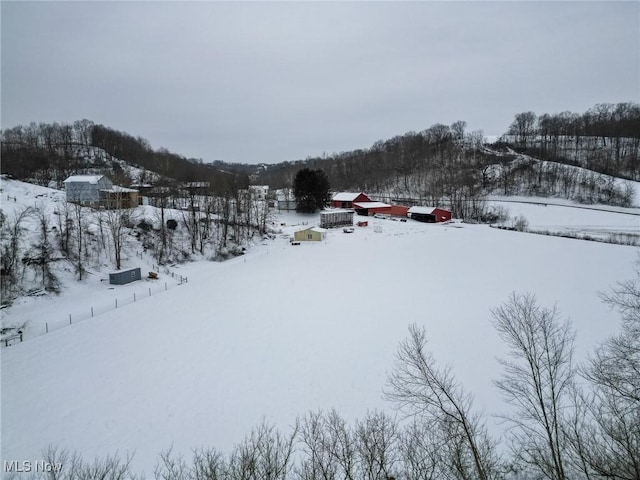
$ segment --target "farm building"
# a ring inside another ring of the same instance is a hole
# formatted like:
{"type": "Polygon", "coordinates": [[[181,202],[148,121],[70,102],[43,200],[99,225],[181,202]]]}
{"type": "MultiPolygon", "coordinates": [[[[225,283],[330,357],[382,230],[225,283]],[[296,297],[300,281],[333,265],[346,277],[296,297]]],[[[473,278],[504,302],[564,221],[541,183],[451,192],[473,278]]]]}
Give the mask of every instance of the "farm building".
{"type": "Polygon", "coordinates": [[[141,280],[141,268],[132,268],[134,269],[125,270],[109,274],[109,283],[113,285],[122,285],[130,283],[134,281],[141,280]]]}
{"type": "Polygon", "coordinates": [[[354,202],[370,202],[371,200],[367,195],[361,192],[360,193],[346,192],[340,192],[333,195],[331,202],[331,206],[334,208],[353,208],[354,202]]]}
{"type": "Polygon", "coordinates": [[[100,190],[101,198],[101,202],[106,208],[110,209],[133,208],[139,205],[139,191],[134,189],[126,188],[115,185],[108,189],[100,190]]]}
{"type": "Polygon", "coordinates": [[[67,201],[84,205],[98,205],[101,200],[101,190],[110,190],[113,186],[112,181],[107,177],[103,175],[73,175],[64,180],[67,201]]]}
{"type": "Polygon", "coordinates": [[[326,234],[327,230],[323,228],[317,227],[313,227],[298,231],[294,233],[294,241],[321,241],[326,239],[326,234]]]}
{"type": "Polygon", "coordinates": [[[370,201],[366,202],[353,202],[353,207],[358,215],[368,216],[373,215],[377,213],[384,214],[388,214],[391,209],[391,205],[380,202],[374,202],[370,201]]]}
{"type": "Polygon", "coordinates": [[[408,207],[397,205],[391,205],[380,202],[354,202],[354,209],[358,215],[371,216],[377,214],[379,214],[400,217],[406,217],[409,209],[408,207]]]}
{"type": "Polygon", "coordinates": [[[325,210],[320,212],[320,227],[324,228],[328,228],[340,226],[352,226],[354,213],[352,210],[338,209],[334,209],[332,210],[325,210]]]}
{"type": "Polygon", "coordinates": [[[280,212],[280,210],[291,211],[296,210],[297,206],[297,202],[294,200],[278,200],[277,203],[277,207],[280,212]]]}
{"type": "Polygon", "coordinates": [[[392,205],[389,214],[393,216],[400,217],[407,217],[409,207],[404,206],[400,205],[392,205]]]}
{"type": "Polygon", "coordinates": [[[415,206],[408,209],[408,217],[418,221],[430,223],[442,222],[450,220],[452,215],[450,211],[434,207],[415,206]]]}
{"type": "Polygon", "coordinates": [[[275,191],[275,197],[277,204],[278,210],[284,210],[288,211],[292,210],[296,210],[297,204],[292,189],[286,188],[288,189],[279,189],[275,191]]]}
{"type": "Polygon", "coordinates": [[[122,187],[114,185],[110,179],[103,175],[74,175],[69,177],[63,182],[65,186],[67,201],[89,206],[105,206],[108,208],[132,208],[139,205],[139,194],[138,190],[122,187]]]}

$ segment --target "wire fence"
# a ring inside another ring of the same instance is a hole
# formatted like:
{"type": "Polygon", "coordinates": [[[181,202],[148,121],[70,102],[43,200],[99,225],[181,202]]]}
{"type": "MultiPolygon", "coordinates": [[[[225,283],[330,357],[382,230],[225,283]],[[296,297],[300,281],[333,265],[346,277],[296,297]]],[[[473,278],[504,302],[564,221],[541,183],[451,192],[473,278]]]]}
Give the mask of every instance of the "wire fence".
{"type": "Polygon", "coordinates": [[[21,330],[2,336],[0,343],[4,348],[13,344],[31,339],[93,318],[162,293],[189,282],[188,277],[177,274],[164,267],[153,264],[152,268],[156,271],[171,277],[175,282],[162,282],[151,280],[152,285],[132,291],[124,292],[110,299],[103,298],[92,305],[63,316],[54,316],[40,325],[32,327],[25,331],[21,330]]]}

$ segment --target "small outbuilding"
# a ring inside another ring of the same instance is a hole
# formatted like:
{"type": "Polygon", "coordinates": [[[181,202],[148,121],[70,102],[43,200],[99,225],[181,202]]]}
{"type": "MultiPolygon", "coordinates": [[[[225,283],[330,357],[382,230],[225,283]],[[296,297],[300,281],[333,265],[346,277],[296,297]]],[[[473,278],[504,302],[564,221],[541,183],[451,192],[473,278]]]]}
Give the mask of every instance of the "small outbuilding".
{"type": "Polygon", "coordinates": [[[135,208],[140,204],[139,197],[139,191],[135,189],[127,188],[115,185],[108,189],[101,190],[101,194],[102,204],[109,209],[122,209],[135,208]]]}
{"type": "Polygon", "coordinates": [[[132,268],[134,269],[125,270],[109,274],[109,283],[112,285],[122,285],[130,283],[142,279],[141,272],[141,268],[132,268]]]}
{"type": "Polygon", "coordinates": [[[353,208],[355,202],[371,202],[371,199],[365,194],[361,192],[357,193],[351,192],[340,192],[335,194],[332,198],[331,205],[334,208],[353,208]]]}
{"type": "Polygon", "coordinates": [[[326,239],[327,230],[323,228],[317,227],[313,227],[298,231],[294,233],[294,241],[321,241],[326,239]]]}
{"type": "Polygon", "coordinates": [[[277,200],[277,207],[280,212],[280,210],[291,211],[296,210],[297,206],[297,202],[294,200],[277,200]]]}
{"type": "Polygon", "coordinates": [[[451,220],[452,216],[451,212],[440,208],[434,207],[415,206],[408,209],[407,217],[421,222],[432,223],[442,222],[451,220]]]}
{"type": "Polygon", "coordinates": [[[333,209],[329,210],[325,210],[320,212],[320,228],[329,228],[341,226],[352,226],[353,224],[354,211],[345,209],[333,209]]]}

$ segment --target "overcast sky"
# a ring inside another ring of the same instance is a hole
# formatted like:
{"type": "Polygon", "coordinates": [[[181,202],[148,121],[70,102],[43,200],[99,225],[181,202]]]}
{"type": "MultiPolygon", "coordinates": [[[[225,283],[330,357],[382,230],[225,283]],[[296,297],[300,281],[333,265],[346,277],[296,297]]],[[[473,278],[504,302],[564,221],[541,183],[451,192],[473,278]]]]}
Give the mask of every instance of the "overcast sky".
{"type": "Polygon", "coordinates": [[[554,113],[568,110],[581,113],[598,103],[640,102],[640,2],[344,2],[230,3],[220,2],[12,2],[1,1],[1,98],[2,128],[34,122],[71,122],[85,118],[148,140],[155,149],[163,147],[188,157],[251,163],[284,161],[372,146],[373,142],[410,131],[421,131],[435,124],[465,120],[469,130],[481,130],[487,135],[503,134],[517,112],[554,113]]]}

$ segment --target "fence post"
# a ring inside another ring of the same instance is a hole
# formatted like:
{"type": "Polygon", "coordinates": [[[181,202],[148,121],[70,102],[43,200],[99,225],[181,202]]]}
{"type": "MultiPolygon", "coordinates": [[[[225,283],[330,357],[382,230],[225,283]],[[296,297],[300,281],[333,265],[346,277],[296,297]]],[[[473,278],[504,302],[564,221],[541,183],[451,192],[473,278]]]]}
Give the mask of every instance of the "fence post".
{"type": "Polygon", "coordinates": [[[118,306],[118,301],[116,297],[115,302],[115,307],[117,310],[118,306]]]}
{"type": "Polygon", "coordinates": [[[136,302],[136,294],[135,291],[133,297],[134,295],[134,302],[136,302]]]}
{"type": "Polygon", "coordinates": [[[91,317],[94,317],[94,309],[95,308],[91,307],[91,317]]]}
{"type": "Polygon", "coordinates": [[[149,296],[151,296],[151,289],[149,286],[149,296]]]}
{"type": "Polygon", "coordinates": [[[165,281],[165,292],[167,289],[167,284],[165,281]]]}
{"type": "Polygon", "coordinates": [[[46,332],[47,334],[49,331],[48,326],[48,322],[45,322],[46,332]]]}
{"type": "Polygon", "coordinates": [[[70,326],[72,323],[72,318],[70,313],[69,315],[69,320],[70,326]]]}

